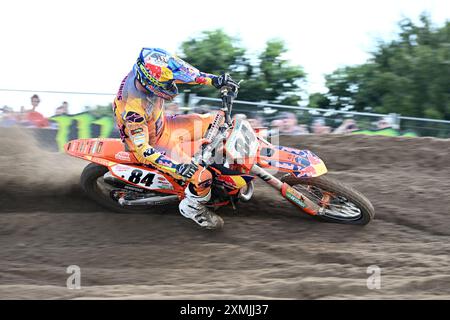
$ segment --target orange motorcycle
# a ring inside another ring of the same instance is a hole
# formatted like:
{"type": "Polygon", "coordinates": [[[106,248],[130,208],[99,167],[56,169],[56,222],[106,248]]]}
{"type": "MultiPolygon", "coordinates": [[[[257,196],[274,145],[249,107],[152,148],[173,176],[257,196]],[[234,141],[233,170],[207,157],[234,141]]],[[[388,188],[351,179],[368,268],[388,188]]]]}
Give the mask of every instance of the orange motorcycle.
{"type": "MultiPolygon", "coordinates": [[[[328,171],[323,161],[311,151],[273,145],[264,138],[261,130],[252,128],[248,121],[242,119],[232,120],[231,115],[233,103],[238,91],[224,86],[221,90],[222,107],[211,124],[201,144],[192,147],[192,161],[206,167],[213,174],[212,195],[209,206],[215,209],[229,205],[235,208],[239,201],[250,201],[254,192],[254,178],[259,177],[302,211],[321,221],[358,225],[366,225],[374,216],[374,208],[368,199],[356,190],[324,175],[328,171]],[[279,180],[274,174],[280,172],[285,173],[279,180]]],[[[90,161],[81,174],[81,185],[89,197],[101,205],[111,210],[122,212],[150,211],[158,206],[179,202],[184,196],[184,190],[188,182],[177,180],[153,167],[139,163],[132,153],[126,151],[121,139],[73,139],[65,145],[65,152],[72,156],[90,161]]]]}

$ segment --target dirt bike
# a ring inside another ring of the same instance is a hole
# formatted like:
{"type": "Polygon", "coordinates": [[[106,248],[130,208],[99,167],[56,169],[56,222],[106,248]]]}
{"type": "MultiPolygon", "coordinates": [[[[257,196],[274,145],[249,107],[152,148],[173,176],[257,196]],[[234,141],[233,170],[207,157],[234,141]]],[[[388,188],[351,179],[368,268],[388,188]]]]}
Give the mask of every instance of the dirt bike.
{"type": "MultiPolygon", "coordinates": [[[[323,161],[311,151],[273,145],[266,140],[261,129],[252,128],[249,122],[243,119],[232,120],[231,115],[233,102],[237,96],[237,88],[223,87],[220,92],[223,105],[209,127],[200,145],[195,141],[191,141],[192,161],[205,167],[212,173],[213,177],[211,201],[207,205],[214,209],[231,205],[234,209],[239,201],[244,202],[251,200],[254,190],[254,178],[259,177],[302,211],[322,221],[359,225],[366,225],[374,216],[374,208],[368,199],[352,188],[325,176],[327,169],[323,161]],[[270,172],[281,172],[285,174],[280,180],[270,172]]],[[[124,145],[120,139],[106,138],[72,140],[65,145],[65,152],[72,156],[84,159],[91,162],[81,173],[81,186],[90,198],[106,208],[120,212],[150,211],[161,206],[179,202],[183,197],[187,182],[173,178],[151,166],[139,163],[132,152],[127,152],[124,145]]]]}

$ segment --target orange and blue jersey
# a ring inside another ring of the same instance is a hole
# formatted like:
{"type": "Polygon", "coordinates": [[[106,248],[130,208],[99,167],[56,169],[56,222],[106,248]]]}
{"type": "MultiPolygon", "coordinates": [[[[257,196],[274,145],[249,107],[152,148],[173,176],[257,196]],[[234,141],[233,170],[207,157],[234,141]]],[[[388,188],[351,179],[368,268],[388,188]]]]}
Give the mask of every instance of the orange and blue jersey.
{"type": "MultiPolygon", "coordinates": [[[[158,169],[171,175],[176,176],[176,163],[155,148],[166,127],[166,119],[164,113],[164,107],[165,99],[151,92],[145,92],[138,89],[136,81],[136,70],[132,70],[123,80],[114,101],[113,107],[115,117],[122,139],[126,144],[129,150],[133,152],[136,157],[141,163],[153,165],[158,169]]],[[[212,85],[214,75],[201,72],[179,58],[172,56],[155,56],[151,64],[146,65],[145,69],[150,71],[157,80],[163,82],[171,81],[178,83],[212,85]]]]}

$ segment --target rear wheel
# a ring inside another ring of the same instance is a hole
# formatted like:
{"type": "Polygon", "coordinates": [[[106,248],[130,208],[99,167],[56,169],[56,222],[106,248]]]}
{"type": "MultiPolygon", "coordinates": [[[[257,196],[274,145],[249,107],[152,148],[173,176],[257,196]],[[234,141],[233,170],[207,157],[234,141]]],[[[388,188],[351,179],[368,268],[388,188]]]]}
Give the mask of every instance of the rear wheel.
{"type": "Polygon", "coordinates": [[[374,217],[374,208],[368,199],[363,195],[354,189],[340,182],[325,176],[310,178],[297,178],[291,175],[287,175],[280,179],[302,193],[317,204],[323,208],[323,214],[316,216],[320,220],[337,223],[357,225],[365,225],[371,221],[374,217]]]}
{"type": "MultiPolygon", "coordinates": [[[[81,175],[80,182],[81,186],[88,196],[91,199],[103,207],[110,210],[121,213],[143,213],[156,212],[161,213],[172,207],[168,205],[163,206],[123,206],[119,204],[117,195],[123,191],[114,187],[104,181],[103,177],[108,172],[108,168],[94,163],[91,163],[85,167],[81,175]]],[[[123,192],[127,192],[125,189],[123,192]]]]}

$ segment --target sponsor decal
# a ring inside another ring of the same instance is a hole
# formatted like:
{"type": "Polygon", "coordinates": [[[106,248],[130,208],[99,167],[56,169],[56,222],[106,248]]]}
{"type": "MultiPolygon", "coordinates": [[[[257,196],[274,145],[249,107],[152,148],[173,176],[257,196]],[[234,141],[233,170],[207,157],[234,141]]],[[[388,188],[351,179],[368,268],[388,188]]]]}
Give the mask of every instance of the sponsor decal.
{"type": "Polygon", "coordinates": [[[198,76],[195,80],[196,83],[201,84],[207,84],[207,79],[204,77],[199,76],[199,78],[198,76]]]}
{"type": "Polygon", "coordinates": [[[129,153],[124,151],[121,151],[115,154],[115,159],[126,161],[131,161],[130,155],[129,153]]]}
{"type": "Polygon", "coordinates": [[[268,161],[267,161],[269,165],[283,169],[295,171],[298,171],[302,169],[302,168],[295,164],[294,163],[278,161],[270,160],[268,161]]]}
{"type": "Polygon", "coordinates": [[[230,189],[235,189],[236,187],[236,183],[232,178],[232,177],[226,175],[222,175],[217,178],[217,182],[225,187],[229,188],[230,189]]]}
{"type": "Polygon", "coordinates": [[[131,135],[135,135],[143,131],[143,128],[135,128],[137,129],[133,129],[130,131],[131,135]]]}
{"type": "Polygon", "coordinates": [[[139,123],[144,121],[144,117],[141,115],[135,112],[130,111],[126,114],[125,119],[126,121],[130,122],[139,123]]]}
{"type": "Polygon", "coordinates": [[[162,67],[162,71],[160,80],[162,81],[166,81],[174,79],[173,78],[173,73],[170,69],[166,67],[162,67]]]}
{"type": "Polygon", "coordinates": [[[122,81],[117,94],[117,100],[121,101],[123,98],[123,92],[124,86],[128,77],[127,75],[122,81]]]}
{"type": "Polygon", "coordinates": [[[161,66],[158,66],[150,63],[146,63],[145,66],[148,71],[149,71],[152,76],[159,80],[161,77],[161,66]]]}
{"type": "Polygon", "coordinates": [[[141,133],[136,135],[133,138],[133,143],[138,146],[143,144],[144,142],[145,144],[145,135],[141,133]]]}
{"type": "Polygon", "coordinates": [[[175,166],[174,163],[173,163],[168,159],[162,156],[160,157],[155,161],[156,163],[161,165],[164,166],[169,167],[171,168],[175,166]]]}
{"type": "Polygon", "coordinates": [[[128,190],[134,191],[142,193],[145,190],[137,187],[134,187],[129,185],[125,185],[124,188],[128,190]]]}
{"type": "Polygon", "coordinates": [[[170,185],[160,184],[158,186],[159,189],[165,189],[170,190],[168,189],[172,189],[174,188],[170,185]]]}
{"type": "Polygon", "coordinates": [[[155,153],[157,151],[153,148],[149,148],[145,150],[143,154],[144,157],[148,157],[155,153]]]}
{"type": "Polygon", "coordinates": [[[167,55],[157,52],[153,52],[150,56],[150,62],[154,64],[159,66],[163,66],[168,64],[169,58],[167,55]]]}
{"type": "Polygon", "coordinates": [[[286,197],[293,202],[303,208],[306,208],[307,206],[304,202],[302,197],[299,194],[297,197],[296,193],[297,193],[294,189],[290,188],[289,187],[286,191],[286,197]]]}
{"type": "Polygon", "coordinates": [[[125,172],[130,170],[131,168],[127,166],[119,165],[117,165],[113,167],[113,171],[116,172],[125,172]]]}

